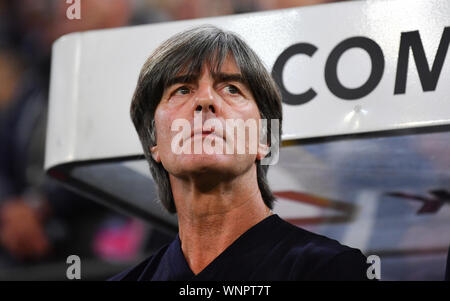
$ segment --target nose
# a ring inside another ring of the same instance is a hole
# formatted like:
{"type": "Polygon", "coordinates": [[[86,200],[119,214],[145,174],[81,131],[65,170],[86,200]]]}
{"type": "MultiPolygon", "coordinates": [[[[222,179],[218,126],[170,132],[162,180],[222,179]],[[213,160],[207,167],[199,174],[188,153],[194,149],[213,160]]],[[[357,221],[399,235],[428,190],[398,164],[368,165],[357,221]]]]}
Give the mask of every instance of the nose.
{"type": "Polygon", "coordinates": [[[217,114],[219,107],[218,101],[215,100],[216,96],[213,87],[208,83],[201,83],[199,86],[195,96],[195,112],[198,113],[208,114],[209,113],[217,114]]]}

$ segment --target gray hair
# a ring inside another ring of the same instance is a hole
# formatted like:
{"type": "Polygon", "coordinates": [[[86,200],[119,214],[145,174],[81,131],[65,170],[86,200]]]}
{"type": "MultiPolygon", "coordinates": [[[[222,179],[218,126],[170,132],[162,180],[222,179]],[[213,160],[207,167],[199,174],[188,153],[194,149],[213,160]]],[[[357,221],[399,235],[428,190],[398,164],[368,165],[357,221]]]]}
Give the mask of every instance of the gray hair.
{"type": "MultiPolygon", "coordinates": [[[[156,144],[156,138],[154,117],[155,111],[162,97],[164,91],[170,84],[171,80],[184,71],[188,77],[200,73],[205,62],[209,67],[211,73],[216,73],[221,70],[221,65],[229,54],[233,56],[245,82],[251,91],[256,102],[262,119],[268,120],[267,124],[268,144],[279,147],[280,143],[282,118],[281,94],[276,84],[254,51],[240,38],[236,34],[208,25],[203,25],[177,34],[162,43],[151,55],[142,67],[131,104],[131,117],[143,147],[145,157],[149,164],[151,173],[156,184],[159,198],[165,208],[173,214],[176,210],[168,173],[161,163],[156,162],[151,155],[150,148],[156,144]],[[272,135],[270,122],[273,118],[279,120],[279,133],[272,135]]],[[[259,160],[256,160],[257,168],[257,181],[264,202],[269,208],[273,207],[274,196],[268,185],[266,176],[268,169],[268,165],[261,165],[259,160]]]]}

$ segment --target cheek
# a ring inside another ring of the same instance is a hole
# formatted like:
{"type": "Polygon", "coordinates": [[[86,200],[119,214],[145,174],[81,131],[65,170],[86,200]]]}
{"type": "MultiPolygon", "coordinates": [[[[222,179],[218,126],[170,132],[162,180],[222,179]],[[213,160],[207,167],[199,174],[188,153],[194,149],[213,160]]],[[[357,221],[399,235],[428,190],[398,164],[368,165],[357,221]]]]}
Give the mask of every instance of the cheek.
{"type": "Polygon", "coordinates": [[[233,108],[230,110],[225,118],[226,120],[230,119],[234,121],[240,120],[244,121],[245,125],[242,123],[235,123],[239,125],[236,129],[231,126],[225,128],[226,131],[230,130],[234,131],[233,134],[229,133],[227,135],[231,142],[227,145],[233,145],[234,154],[238,154],[237,159],[242,161],[249,160],[254,161],[258,152],[258,147],[260,140],[260,115],[258,107],[254,104],[249,104],[238,108],[233,108]]]}
{"type": "Polygon", "coordinates": [[[162,111],[157,111],[155,114],[155,120],[156,136],[157,144],[160,150],[161,149],[165,149],[167,148],[167,144],[169,144],[168,147],[170,147],[170,141],[172,133],[171,129],[172,121],[170,112],[162,111]]]}
{"type": "MultiPolygon", "coordinates": [[[[253,105],[249,105],[246,109],[241,111],[241,116],[240,118],[244,120],[246,122],[250,120],[254,121],[254,123],[257,129],[256,130],[256,134],[259,138],[259,133],[260,121],[261,117],[257,106],[255,105],[257,104],[251,104],[253,105]]],[[[248,132],[245,134],[249,134],[248,132]]],[[[245,136],[248,137],[250,136],[245,136]]]]}
{"type": "Polygon", "coordinates": [[[225,106],[226,116],[227,114],[226,119],[232,118],[233,119],[240,119],[244,120],[253,119],[259,120],[260,117],[259,110],[256,103],[253,101],[248,101],[247,103],[243,104],[235,104],[231,103],[230,105],[225,106]]]}

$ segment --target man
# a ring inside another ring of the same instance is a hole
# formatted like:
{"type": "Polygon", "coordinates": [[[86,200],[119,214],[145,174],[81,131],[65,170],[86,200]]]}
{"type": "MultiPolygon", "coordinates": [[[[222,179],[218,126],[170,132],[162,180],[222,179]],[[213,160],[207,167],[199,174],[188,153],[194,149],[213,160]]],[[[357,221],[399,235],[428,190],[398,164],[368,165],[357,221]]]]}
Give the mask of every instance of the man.
{"type": "Polygon", "coordinates": [[[280,94],[274,82],[255,53],[236,35],[211,26],[201,26],[176,35],[165,42],[151,55],[142,68],[131,106],[131,116],[143,146],[162,203],[169,212],[178,213],[179,233],[174,241],[140,264],[115,276],[111,280],[325,280],[366,279],[366,259],[359,250],[340,245],[337,241],[309,232],[285,222],[271,211],[274,197],[266,181],[267,166],[261,163],[280,143],[282,111],[280,94]],[[256,135],[245,135],[245,153],[236,151],[241,140],[235,132],[223,131],[225,121],[240,120],[247,122],[261,119],[279,121],[279,126],[272,128],[270,121],[267,128],[259,127],[256,135]],[[179,120],[186,120],[191,129],[180,133],[174,125],[179,120]],[[195,145],[217,147],[215,152],[204,150],[195,152],[195,145]],[[252,140],[258,140],[257,148],[251,151],[252,140]],[[219,152],[228,147],[232,148],[232,152],[219,152]]]}

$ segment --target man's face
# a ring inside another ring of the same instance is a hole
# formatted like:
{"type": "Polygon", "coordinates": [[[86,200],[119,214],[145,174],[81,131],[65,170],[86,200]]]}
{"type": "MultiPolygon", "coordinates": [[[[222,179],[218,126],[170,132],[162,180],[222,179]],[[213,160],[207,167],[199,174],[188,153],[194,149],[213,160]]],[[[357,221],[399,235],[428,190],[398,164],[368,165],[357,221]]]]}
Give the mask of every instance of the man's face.
{"type": "Polygon", "coordinates": [[[157,145],[151,148],[152,156],[157,162],[161,162],[166,170],[174,176],[185,177],[205,174],[235,177],[242,174],[254,165],[256,159],[262,159],[267,149],[264,145],[259,143],[260,114],[256,103],[249,88],[245,84],[233,58],[229,56],[224,62],[218,74],[211,74],[209,66],[204,65],[200,74],[191,78],[186,78],[183,74],[179,74],[164,91],[162,98],[155,112],[155,122],[157,145]],[[256,131],[241,127],[230,129],[232,122],[236,125],[256,125],[256,131]],[[237,134],[243,129],[244,136],[237,134]]]}

